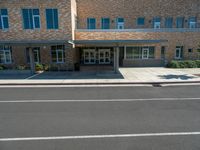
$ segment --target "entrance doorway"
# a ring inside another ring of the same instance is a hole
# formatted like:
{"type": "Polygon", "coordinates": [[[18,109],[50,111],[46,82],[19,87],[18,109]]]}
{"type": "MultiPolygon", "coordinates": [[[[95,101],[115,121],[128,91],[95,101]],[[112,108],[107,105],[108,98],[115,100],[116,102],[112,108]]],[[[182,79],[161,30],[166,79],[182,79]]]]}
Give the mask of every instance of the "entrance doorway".
{"type": "Polygon", "coordinates": [[[110,49],[99,49],[99,64],[110,64],[110,49]]]}
{"type": "Polygon", "coordinates": [[[96,62],[96,55],[95,57],[96,53],[95,49],[85,49],[84,52],[84,64],[95,64],[96,62]]]}
{"type": "Polygon", "coordinates": [[[143,48],[142,51],[142,59],[148,59],[149,57],[149,48],[143,48]]]}

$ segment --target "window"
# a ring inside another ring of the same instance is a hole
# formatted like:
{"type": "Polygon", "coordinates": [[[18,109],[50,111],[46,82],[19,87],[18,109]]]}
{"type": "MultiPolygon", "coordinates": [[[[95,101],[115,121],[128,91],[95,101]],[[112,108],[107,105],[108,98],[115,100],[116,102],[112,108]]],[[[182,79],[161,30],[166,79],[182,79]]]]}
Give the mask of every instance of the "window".
{"type": "Polygon", "coordinates": [[[189,50],[188,48],[188,53],[192,53],[193,51],[193,49],[191,47],[189,50]]]}
{"type": "Polygon", "coordinates": [[[25,29],[39,29],[40,27],[40,14],[39,9],[22,9],[23,18],[24,28],[25,29]]]}
{"type": "Polygon", "coordinates": [[[165,20],[165,28],[173,28],[173,18],[171,17],[167,17],[165,20]]]}
{"type": "Polygon", "coordinates": [[[96,19],[94,18],[87,18],[87,29],[96,29],[96,19]]]}
{"type": "Polygon", "coordinates": [[[58,10],[56,9],[46,9],[46,19],[47,29],[58,29],[59,28],[58,21],[58,10]]]}
{"type": "Polygon", "coordinates": [[[126,47],[125,53],[126,57],[126,59],[154,59],[155,57],[155,48],[153,47],[126,47]]]}
{"type": "Polygon", "coordinates": [[[64,45],[59,45],[57,46],[52,46],[51,49],[52,62],[55,63],[64,63],[65,61],[65,56],[64,45]]]}
{"type": "Polygon", "coordinates": [[[166,50],[165,46],[162,46],[161,49],[161,59],[165,59],[165,56],[166,50]]]}
{"type": "Polygon", "coordinates": [[[3,29],[4,30],[9,28],[8,16],[8,12],[7,9],[0,9],[0,29],[3,29]]]}
{"type": "MultiPolygon", "coordinates": [[[[36,64],[40,63],[40,48],[38,47],[34,48],[33,49],[33,55],[34,61],[36,64]]],[[[26,55],[27,63],[30,63],[30,57],[29,52],[29,48],[26,48],[26,55]]]]}
{"type": "Polygon", "coordinates": [[[177,17],[176,22],[176,27],[179,28],[184,28],[184,17],[177,17]]]}
{"type": "Polygon", "coordinates": [[[182,59],[183,57],[183,46],[177,46],[176,48],[175,55],[175,59],[182,59]]]}
{"type": "Polygon", "coordinates": [[[196,28],[197,18],[195,17],[190,17],[188,22],[189,24],[189,28],[196,28]]]}
{"type": "Polygon", "coordinates": [[[7,45],[0,45],[0,64],[8,64],[12,63],[11,54],[11,47],[7,45]]]}
{"type": "Polygon", "coordinates": [[[101,21],[102,26],[101,24],[102,28],[103,29],[110,29],[110,19],[108,18],[102,18],[102,23],[101,21]]]}
{"type": "Polygon", "coordinates": [[[161,27],[161,18],[159,17],[155,17],[153,20],[153,28],[158,29],[162,28],[161,27]]]}
{"type": "Polygon", "coordinates": [[[116,21],[116,28],[119,29],[124,29],[124,18],[117,18],[116,21]]]}
{"type": "Polygon", "coordinates": [[[145,24],[145,18],[144,17],[141,17],[137,18],[137,25],[140,25],[138,26],[143,25],[145,24]]]}

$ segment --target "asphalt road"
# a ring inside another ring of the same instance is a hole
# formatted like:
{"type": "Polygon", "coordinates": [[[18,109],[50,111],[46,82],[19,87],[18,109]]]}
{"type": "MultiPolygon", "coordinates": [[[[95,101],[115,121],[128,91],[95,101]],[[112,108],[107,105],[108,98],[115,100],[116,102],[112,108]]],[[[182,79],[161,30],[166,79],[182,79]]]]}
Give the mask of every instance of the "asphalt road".
{"type": "Polygon", "coordinates": [[[64,87],[44,88],[0,88],[0,150],[200,150],[200,86],[192,86],[153,87],[78,87],[68,88],[64,87]],[[183,132],[183,135],[178,134],[183,132]]]}

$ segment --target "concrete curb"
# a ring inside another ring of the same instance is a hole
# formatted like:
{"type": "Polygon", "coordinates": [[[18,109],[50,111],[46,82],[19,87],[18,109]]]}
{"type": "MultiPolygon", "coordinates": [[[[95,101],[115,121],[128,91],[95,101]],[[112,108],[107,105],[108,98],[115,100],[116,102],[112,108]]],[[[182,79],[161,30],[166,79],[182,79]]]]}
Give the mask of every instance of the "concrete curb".
{"type": "Polygon", "coordinates": [[[166,84],[195,84],[195,83],[199,84],[200,82],[200,81],[173,81],[175,82],[171,81],[173,82],[102,82],[94,83],[96,82],[80,83],[3,83],[1,84],[0,82],[0,86],[20,86],[20,85],[22,86],[27,85],[31,86],[38,85],[132,85],[136,84],[145,85],[153,85],[157,86],[155,85],[166,84]]]}

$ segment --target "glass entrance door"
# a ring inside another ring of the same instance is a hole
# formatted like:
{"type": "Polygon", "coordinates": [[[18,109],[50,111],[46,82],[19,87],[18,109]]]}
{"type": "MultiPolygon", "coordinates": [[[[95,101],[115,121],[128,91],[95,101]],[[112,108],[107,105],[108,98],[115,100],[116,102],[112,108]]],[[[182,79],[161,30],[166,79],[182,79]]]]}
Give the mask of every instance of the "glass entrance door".
{"type": "Polygon", "coordinates": [[[110,49],[99,49],[99,64],[110,64],[110,49]]]}
{"type": "Polygon", "coordinates": [[[96,62],[96,56],[94,55],[96,55],[95,50],[96,49],[85,49],[84,52],[84,64],[95,64],[96,62]]]}
{"type": "Polygon", "coordinates": [[[142,59],[148,59],[149,57],[149,48],[143,48],[142,51],[142,59]]]}

